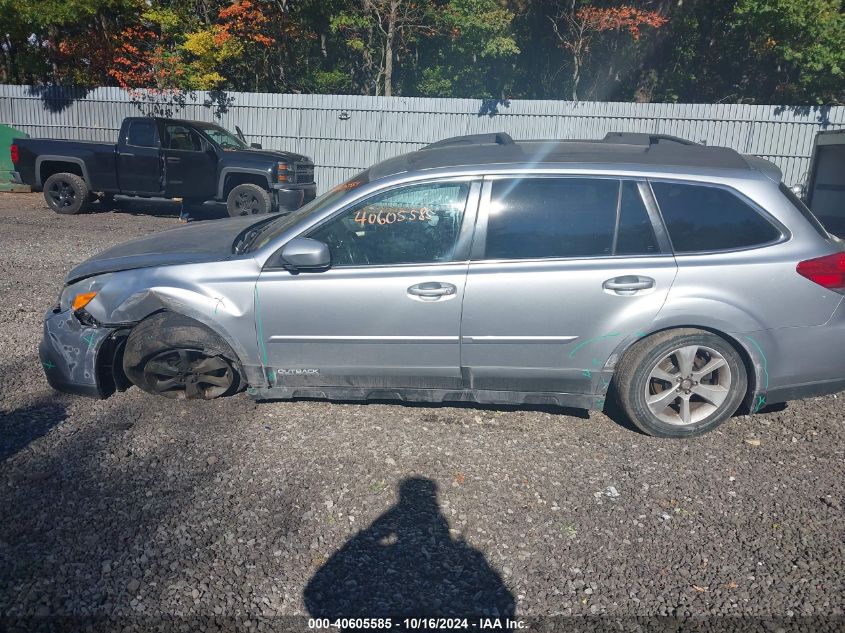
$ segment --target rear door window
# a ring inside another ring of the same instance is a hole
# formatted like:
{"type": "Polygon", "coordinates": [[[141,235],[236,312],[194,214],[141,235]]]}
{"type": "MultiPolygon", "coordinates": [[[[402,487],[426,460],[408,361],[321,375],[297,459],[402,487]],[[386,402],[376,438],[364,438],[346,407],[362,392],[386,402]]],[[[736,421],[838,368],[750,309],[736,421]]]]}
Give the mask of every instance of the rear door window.
{"type": "Polygon", "coordinates": [[[496,180],[492,182],[491,202],[488,215],[484,258],[491,259],[575,258],[621,255],[640,255],[659,252],[651,222],[639,193],[636,183],[611,179],[569,177],[565,178],[537,178],[496,180]]]}
{"type": "Polygon", "coordinates": [[[154,121],[148,121],[136,120],[130,122],[126,142],[129,145],[140,147],[158,147],[159,143],[157,130],[154,121]]]}
{"type": "Polygon", "coordinates": [[[781,236],[781,232],[750,205],[728,190],[713,186],[664,182],[651,182],[652,188],[676,253],[708,252],[756,247],[773,242],[781,236]]]}

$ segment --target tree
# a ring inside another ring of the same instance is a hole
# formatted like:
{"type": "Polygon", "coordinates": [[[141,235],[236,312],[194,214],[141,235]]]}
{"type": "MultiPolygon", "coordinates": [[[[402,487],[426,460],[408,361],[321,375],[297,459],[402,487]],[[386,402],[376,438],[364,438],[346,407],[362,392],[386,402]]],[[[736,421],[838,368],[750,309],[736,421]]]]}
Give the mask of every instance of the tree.
{"type": "Polygon", "coordinates": [[[749,42],[747,92],[758,92],[761,87],[774,96],[778,103],[793,103],[810,101],[819,104],[842,103],[845,99],[845,16],[842,0],[738,0],[732,16],[734,30],[740,40],[749,42]],[[752,70],[766,68],[765,78],[760,86],[760,74],[752,70]]]}
{"type": "Polygon", "coordinates": [[[571,86],[571,98],[575,101],[579,100],[578,91],[582,76],[582,71],[590,56],[595,40],[604,33],[612,32],[617,36],[624,33],[636,42],[640,39],[642,27],[661,28],[668,20],[656,11],[639,9],[629,5],[605,8],[588,5],[576,9],[576,1],[572,0],[567,7],[559,7],[554,15],[547,16],[561,47],[570,52],[571,86]]]}
{"type": "Polygon", "coordinates": [[[344,37],[350,50],[361,56],[362,64],[359,71],[367,88],[372,87],[375,95],[393,96],[394,86],[394,64],[398,53],[405,50],[420,37],[432,37],[437,31],[433,15],[434,7],[425,0],[360,0],[349,9],[334,15],[331,21],[332,31],[344,37]]]}
{"type": "Polygon", "coordinates": [[[440,21],[438,28],[439,37],[432,42],[433,55],[424,55],[422,75],[418,83],[418,91],[424,95],[439,96],[462,95],[460,96],[505,99],[510,86],[513,73],[513,64],[520,51],[512,32],[514,14],[502,6],[498,0],[453,0],[436,15],[440,21]]]}
{"type": "Polygon", "coordinates": [[[845,15],[842,0],[451,0],[0,0],[0,81],[18,84],[145,87],[178,100],[189,90],[214,90],[225,102],[227,90],[475,97],[496,101],[511,98],[551,98],[766,103],[793,105],[845,103],[845,15]]]}

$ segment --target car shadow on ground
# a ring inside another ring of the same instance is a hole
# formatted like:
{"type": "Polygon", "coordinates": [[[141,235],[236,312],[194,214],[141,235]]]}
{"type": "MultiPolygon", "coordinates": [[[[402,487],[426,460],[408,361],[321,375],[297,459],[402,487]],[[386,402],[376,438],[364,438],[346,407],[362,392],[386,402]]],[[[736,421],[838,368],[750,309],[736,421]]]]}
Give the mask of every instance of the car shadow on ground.
{"type": "Polygon", "coordinates": [[[499,574],[488,563],[482,553],[473,548],[460,537],[453,538],[438,503],[436,483],[428,478],[414,477],[401,480],[398,502],[375,520],[372,524],[349,539],[311,578],[303,593],[306,607],[313,618],[392,618],[394,625],[404,626],[402,619],[429,617],[452,618],[514,618],[516,601],[499,574]]]}

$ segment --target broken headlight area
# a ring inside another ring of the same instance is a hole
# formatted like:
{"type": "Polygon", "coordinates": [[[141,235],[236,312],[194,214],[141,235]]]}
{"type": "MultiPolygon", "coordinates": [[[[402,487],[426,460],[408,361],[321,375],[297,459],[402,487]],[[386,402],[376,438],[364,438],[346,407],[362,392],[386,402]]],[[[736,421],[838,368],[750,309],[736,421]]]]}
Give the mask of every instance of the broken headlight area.
{"type": "Polygon", "coordinates": [[[94,299],[112,275],[112,272],[100,275],[96,275],[71,284],[67,286],[63,289],[59,299],[59,308],[60,312],[66,312],[70,310],[78,311],[84,309],[87,304],[94,299]]]}

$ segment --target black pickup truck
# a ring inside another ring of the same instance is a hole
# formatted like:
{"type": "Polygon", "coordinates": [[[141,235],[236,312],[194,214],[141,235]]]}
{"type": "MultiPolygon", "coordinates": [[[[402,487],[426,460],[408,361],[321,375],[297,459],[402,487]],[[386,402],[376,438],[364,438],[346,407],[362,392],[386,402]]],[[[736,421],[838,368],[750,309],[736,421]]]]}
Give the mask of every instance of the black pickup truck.
{"type": "Polygon", "coordinates": [[[56,213],[71,214],[78,213],[100,194],[106,198],[116,194],[147,197],[182,198],[187,205],[209,200],[225,201],[230,215],[235,216],[296,209],[315,197],[314,164],[308,157],[288,152],[264,150],[257,144],[247,145],[238,129],[238,136],[215,124],[163,118],[130,118],[123,120],[117,144],[51,139],[15,139],[9,150],[15,169],[12,174],[15,181],[43,191],[48,204],[56,213]]]}

